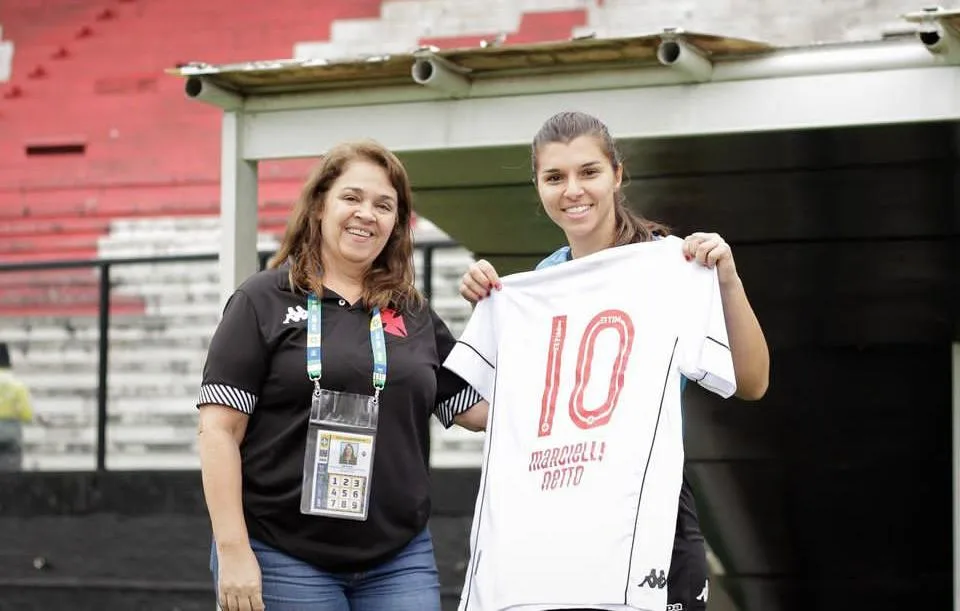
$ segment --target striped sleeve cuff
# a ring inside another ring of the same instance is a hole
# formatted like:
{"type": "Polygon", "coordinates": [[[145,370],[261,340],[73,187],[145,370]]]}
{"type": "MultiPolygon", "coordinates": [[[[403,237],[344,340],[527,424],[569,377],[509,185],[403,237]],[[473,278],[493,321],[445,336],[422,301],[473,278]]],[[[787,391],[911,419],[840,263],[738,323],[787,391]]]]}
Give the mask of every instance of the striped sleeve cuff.
{"type": "Polygon", "coordinates": [[[450,428],[454,423],[455,416],[462,414],[482,400],[484,399],[476,390],[468,386],[449,399],[439,404],[436,408],[435,413],[439,421],[443,424],[445,428],[450,428]]]}
{"type": "Polygon", "coordinates": [[[249,415],[252,414],[257,401],[257,396],[253,394],[235,387],[223,384],[206,384],[201,386],[197,403],[197,407],[207,404],[215,404],[227,406],[249,415]]]}

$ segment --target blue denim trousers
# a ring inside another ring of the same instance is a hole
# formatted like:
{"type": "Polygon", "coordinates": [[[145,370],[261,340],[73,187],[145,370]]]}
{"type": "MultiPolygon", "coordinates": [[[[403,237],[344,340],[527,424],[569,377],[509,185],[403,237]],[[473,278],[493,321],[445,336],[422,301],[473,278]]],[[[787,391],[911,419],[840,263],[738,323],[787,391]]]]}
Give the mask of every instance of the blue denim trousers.
{"type": "MultiPolygon", "coordinates": [[[[425,529],[392,559],[368,571],[356,573],[330,573],[317,568],[256,540],[251,540],[251,546],[260,566],[262,577],[262,593],[266,611],[440,611],[439,580],[431,537],[429,529],[425,529]]],[[[216,589],[218,568],[215,544],[211,554],[211,568],[216,589]]]]}

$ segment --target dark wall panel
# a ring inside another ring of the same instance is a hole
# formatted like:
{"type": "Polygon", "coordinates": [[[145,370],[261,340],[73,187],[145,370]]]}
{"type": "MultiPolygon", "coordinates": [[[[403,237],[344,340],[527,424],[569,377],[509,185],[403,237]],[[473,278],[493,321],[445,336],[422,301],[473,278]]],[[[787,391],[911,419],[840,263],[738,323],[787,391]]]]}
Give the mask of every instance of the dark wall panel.
{"type": "Polygon", "coordinates": [[[770,343],[774,346],[834,346],[924,342],[937,343],[950,342],[958,314],[956,294],[959,279],[955,271],[955,253],[960,244],[960,238],[937,240],[883,241],[754,245],[734,246],[738,269],[770,343]]]}
{"type": "MultiPolygon", "coordinates": [[[[198,472],[112,472],[100,475],[85,473],[23,473],[0,473],[0,611],[101,611],[105,610],[170,611],[213,610],[213,584],[209,566],[211,535],[198,472]]],[[[470,524],[478,481],[477,470],[437,471],[434,477],[436,507],[430,524],[440,573],[444,611],[455,611],[467,562],[470,524]]]]}
{"type": "Polygon", "coordinates": [[[663,220],[681,232],[704,230],[719,232],[732,242],[760,241],[765,243],[796,240],[811,241],[823,240],[938,236],[958,233],[950,194],[953,188],[948,160],[844,168],[656,177],[636,180],[625,189],[629,199],[648,216],[663,220]]]}
{"type": "Polygon", "coordinates": [[[935,161],[956,156],[954,128],[948,123],[921,123],[836,129],[814,129],[795,131],[756,132],[674,138],[659,138],[620,142],[620,147],[632,176],[637,178],[670,175],[696,176],[723,173],[758,173],[786,170],[835,169],[857,166],[878,166],[890,164],[935,161]]]}
{"type": "Polygon", "coordinates": [[[696,488],[704,528],[726,571],[724,582],[732,592],[743,586],[745,609],[828,610],[849,608],[860,597],[871,604],[854,608],[897,609],[911,597],[924,608],[942,608],[950,601],[952,552],[951,399],[950,346],[945,344],[782,350],[774,354],[771,390],[760,402],[723,401],[697,388],[689,393],[686,408],[688,465],[696,488]],[[760,580],[764,586],[750,594],[760,580]]]}

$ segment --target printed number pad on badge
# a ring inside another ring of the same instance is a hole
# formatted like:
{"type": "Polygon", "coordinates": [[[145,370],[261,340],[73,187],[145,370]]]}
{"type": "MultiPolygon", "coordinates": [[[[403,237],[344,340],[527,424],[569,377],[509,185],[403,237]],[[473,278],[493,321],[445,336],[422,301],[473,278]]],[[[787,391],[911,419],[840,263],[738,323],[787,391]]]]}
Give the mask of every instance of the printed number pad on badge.
{"type": "Polygon", "coordinates": [[[366,477],[361,476],[331,475],[328,481],[327,492],[327,508],[356,513],[361,513],[365,491],[366,477]]]}
{"type": "Polygon", "coordinates": [[[301,480],[300,509],[302,514],[362,521],[367,519],[374,461],[378,405],[373,396],[336,392],[316,387],[311,403],[307,442],[304,455],[304,466],[301,480]]]}

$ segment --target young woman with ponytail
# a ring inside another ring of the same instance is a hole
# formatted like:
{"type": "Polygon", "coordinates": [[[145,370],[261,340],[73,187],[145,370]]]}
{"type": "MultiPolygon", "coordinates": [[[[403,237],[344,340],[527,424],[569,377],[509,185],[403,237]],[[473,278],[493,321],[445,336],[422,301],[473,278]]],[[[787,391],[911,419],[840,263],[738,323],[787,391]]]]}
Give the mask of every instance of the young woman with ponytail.
{"type": "MultiPolygon", "coordinates": [[[[537,269],[553,266],[609,248],[654,240],[668,235],[668,229],[633,212],[628,208],[621,187],[624,171],[622,158],[606,126],[597,118],[581,112],[562,112],[548,119],[536,135],[532,144],[532,163],[535,183],[544,211],[564,233],[568,243],[540,262],[537,269]]],[[[762,330],[747,298],[729,246],[718,234],[697,232],[684,238],[683,257],[717,270],[726,327],[731,348],[737,386],[736,396],[745,400],[758,400],[765,394],[768,384],[769,354],[762,330]]],[[[668,610],[702,611],[706,609],[709,589],[704,540],[700,530],[693,492],[684,471],[680,495],[673,553],[668,578],[668,610]]],[[[479,260],[468,269],[461,279],[460,294],[474,304],[501,286],[496,270],[486,260],[479,260]]]]}

